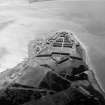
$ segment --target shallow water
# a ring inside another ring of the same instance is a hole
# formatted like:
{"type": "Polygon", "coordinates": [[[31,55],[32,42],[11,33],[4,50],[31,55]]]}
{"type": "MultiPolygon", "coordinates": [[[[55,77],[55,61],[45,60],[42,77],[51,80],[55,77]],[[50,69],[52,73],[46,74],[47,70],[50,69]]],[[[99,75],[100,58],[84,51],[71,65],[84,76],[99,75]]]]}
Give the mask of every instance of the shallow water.
{"type": "Polygon", "coordinates": [[[23,60],[23,58],[27,57],[27,46],[30,40],[34,39],[37,37],[44,37],[50,35],[52,32],[64,29],[70,30],[75,33],[80,40],[84,43],[88,50],[88,56],[89,54],[91,64],[95,70],[98,78],[105,90],[105,70],[104,72],[105,64],[105,29],[104,31],[105,26],[105,22],[104,18],[105,18],[104,12],[105,8],[105,2],[93,2],[87,1],[84,2],[80,1],[76,2],[70,1],[65,1],[61,0],[63,1],[54,1],[29,4],[19,5],[12,5],[7,3],[7,5],[5,6],[0,6],[0,68],[1,66],[0,71],[4,71],[8,68],[13,67],[18,63],[23,60]]]}

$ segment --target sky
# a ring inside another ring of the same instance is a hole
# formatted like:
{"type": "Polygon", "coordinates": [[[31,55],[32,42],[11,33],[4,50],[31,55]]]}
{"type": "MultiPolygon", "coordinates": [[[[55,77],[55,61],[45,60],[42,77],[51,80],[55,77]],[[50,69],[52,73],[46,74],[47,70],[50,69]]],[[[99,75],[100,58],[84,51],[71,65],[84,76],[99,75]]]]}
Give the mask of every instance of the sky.
{"type": "Polygon", "coordinates": [[[89,62],[92,68],[96,73],[97,76],[99,80],[105,89],[105,87],[105,57],[105,2],[102,0],[100,1],[96,0],[90,1],[84,0],[86,1],[80,0],[73,1],[67,0],[58,0],[54,1],[52,0],[43,2],[39,2],[42,1],[30,3],[25,0],[21,1],[19,0],[18,2],[14,0],[15,3],[13,3],[13,0],[0,0],[1,4],[0,5],[0,71],[4,71],[8,68],[12,68],[13,67],[27,57],[27,46],[30,40],[32,40],[36,38],[37,37],[43,37],[47,36],[56,31],[63,30],[69,30],[73,32],[84,44],[86,47],[88,51],[89,58],[89,62]]]}

